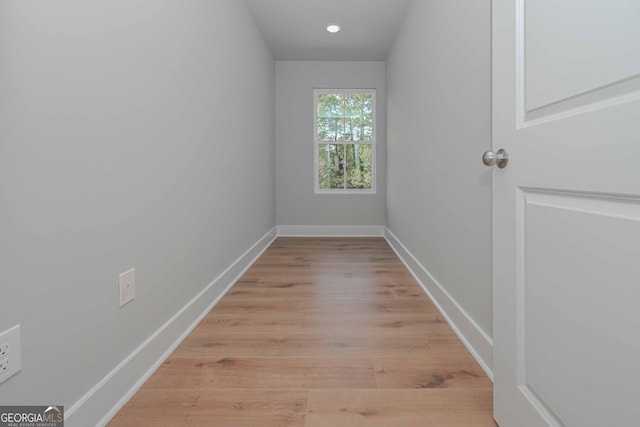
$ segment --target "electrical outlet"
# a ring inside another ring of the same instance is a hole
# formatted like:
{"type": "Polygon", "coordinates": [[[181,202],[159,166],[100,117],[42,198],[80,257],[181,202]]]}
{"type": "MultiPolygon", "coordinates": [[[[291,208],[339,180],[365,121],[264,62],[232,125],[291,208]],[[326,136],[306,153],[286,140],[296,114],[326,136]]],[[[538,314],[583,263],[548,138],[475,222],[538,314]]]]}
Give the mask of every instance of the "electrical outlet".
{"type": "Polygon", "coordinates": [[[20,325],[17,325],[12,328],[0,334],[0,384],[17,373],[21,370],[21,348],[20,325]]]}
{"type": "Polygon", "coordinates": [[[8,371],[9,371],[10,365],[10,358],[6,357],[2,359],[0,359],[0,376],[8,371]]]}
{"type": "Polygon", "coordinates": [[[119,275],[119,297],[120,307],[122,307],[135,298],[135,269],[131,269],[119,275]]]}
{"type": "Polygon", "coordinates": [[[5,343],[7,342],[0,344],[0,359],[8,356],[9,350],[9,343],[5,343]]]}

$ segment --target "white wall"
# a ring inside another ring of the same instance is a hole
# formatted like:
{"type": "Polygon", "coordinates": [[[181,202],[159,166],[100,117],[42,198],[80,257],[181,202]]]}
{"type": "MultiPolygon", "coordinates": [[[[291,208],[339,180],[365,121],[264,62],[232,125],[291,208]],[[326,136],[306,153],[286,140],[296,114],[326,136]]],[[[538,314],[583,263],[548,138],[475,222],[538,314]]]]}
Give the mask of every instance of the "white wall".
{"type": "Polygon", "coordinates": [[[66,0],[31,2],[7,0],[0,4],[0,332],[21,323],[23,371],[0,386],[1,404],[62,404],[69,408],[112,369],[275,225],[274,62],[243,3],[236,0],[113,0],[97,2],[66,0]],[[134,266],[137,272],[137,298],[123,309],[118,309],[117,275],[134,266]]]}
{"type": "Polygon", "coordinates": [[[486,335],[491,336],[492,329],[491,212],[491,170],[481,165],[481,154],[491,146],[490,27],[490,0],[466,1],[433,0],[412,2],[387,62],[388,124],[387,225],[392,232],[486,335]]]}
{"type": "Polygon", "coordinates": [[[385,157],[386,113],[385,66],[384,62],[280,61],[276,61],[276,220],[279,225],[327,225],[334,226],[357,225],[385,225],[385,157]],[[314,162],[313,123],[314,105],[313,88],[339,89],[344,88],[377,88],[377,151],[376,172],[378,177],[376,194],[340,195],[314,194],[314,162]]]}

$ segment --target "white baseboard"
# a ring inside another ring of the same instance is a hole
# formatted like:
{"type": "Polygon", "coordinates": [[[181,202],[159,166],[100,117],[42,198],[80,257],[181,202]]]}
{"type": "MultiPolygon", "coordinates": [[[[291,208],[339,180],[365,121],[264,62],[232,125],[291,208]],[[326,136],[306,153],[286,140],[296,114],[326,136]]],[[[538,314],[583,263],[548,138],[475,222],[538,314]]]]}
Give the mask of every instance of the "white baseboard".
{"type": "Polygon", "coordinates": [[[445,289],[396,237],[389,229],[385,227],[385,236],[386,240],[428,295],[443,315],[449,324],[489,377],[493,380],[493,341],[445,289]]]}
{"type": "Polygon", "coordinates": [[[88,392],[65,412],[65,422],[68,427],[104,426],[108,423],[162,363],[189,334],[202,319],[276,238],[278,232],[274,227],[188,303],[173,316],[88,392]]]}
{"type": "Polygon", "coordinates": [[[384,237],[384,226],[337,226],[315,225],[277,225],[278,236],[289,237],[384,237]]]}

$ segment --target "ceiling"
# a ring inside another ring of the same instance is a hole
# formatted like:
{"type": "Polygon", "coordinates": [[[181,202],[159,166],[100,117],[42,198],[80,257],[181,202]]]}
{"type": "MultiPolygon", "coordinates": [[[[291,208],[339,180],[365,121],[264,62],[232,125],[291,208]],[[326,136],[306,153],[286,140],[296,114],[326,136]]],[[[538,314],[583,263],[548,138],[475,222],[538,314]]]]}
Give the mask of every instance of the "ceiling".
{"type": "Polygon", "coordinates": [[[405,13],[409,0],[245,0],[254,19],[277,60],[381,61],[385,60],[405,13]],[[340,32],[332,34],[325,30],[328,24],[338,24],[341,28],[340,32]]]}

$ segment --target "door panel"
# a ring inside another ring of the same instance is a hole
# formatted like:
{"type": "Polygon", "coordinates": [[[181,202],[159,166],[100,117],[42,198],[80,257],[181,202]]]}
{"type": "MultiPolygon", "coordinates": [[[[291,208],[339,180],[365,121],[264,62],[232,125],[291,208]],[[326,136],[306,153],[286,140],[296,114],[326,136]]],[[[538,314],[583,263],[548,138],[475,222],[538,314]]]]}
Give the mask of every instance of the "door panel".
{"type": "Polygon", "coordinates": [[[495,169],[493,178],[494,308],[494,338],[495,418],[502,427],[565,426],[570,427],[637,426],[640,419],[639,393],[635,384],[640,377],[640,283],[640,76],[640,3],[635,0],[607,1],[493,0],[493,149],[505,148],[511,157],[507,169],[495,169]]]}
{"type": "Polygon", "coordinates": [[[640,318],[637,314],[640,294],[640,270],[637,265],[637,244],[640,240],[640,201],[588,195],[524,191],[520,195],[520,227],[521,243],[518,255],[522,266],[518,280],[519,293],[518,314],[521,324],[518,373],[523,391],[563,426],[607,426],[612,419],[631,419],[637,400],[637,385],[632,381],[622,381],[638,361],[632,358],[640,353],[640,344],[633,338],[640,330],[640,318]],[[622,350],[612,358],[611,349],[622,350]],[[602,367],[602,362],[608,360],[614,362],[602,367]],[[613,398],[615,407],[608,403],[613,398]]]}
{"type": "Polygon", "coordinates": [[[532,110],[636,77],[640,76],[640,56],[637,51],[637,20],[640,15],[640,2],[633,0],[617,0],[613,2],[589,0],[535,0],[525,2],[519,18],[525,23],[526,89],[527,112],[532,110]]]}

